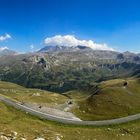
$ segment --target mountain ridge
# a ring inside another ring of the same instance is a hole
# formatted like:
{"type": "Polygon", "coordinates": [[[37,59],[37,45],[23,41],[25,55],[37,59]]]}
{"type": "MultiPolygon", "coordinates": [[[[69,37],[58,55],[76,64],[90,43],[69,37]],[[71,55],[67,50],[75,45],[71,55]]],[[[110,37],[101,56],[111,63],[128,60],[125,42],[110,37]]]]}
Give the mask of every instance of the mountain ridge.
{"type": "Polygon", "coordinates": [[[16,52],[7,48],[3,48],[1,49],[0,50],[0,56],[15,55],[16,53],[16,52]]]}
{"type": "Polygon", "coordinates": [[[127,54],[112,51],[96,50],[90,50],[82,46],[79,50],[73,51],[60,51],[38,52],[30,53],[14,55],[9,55],[0,57],[0,79],[4,81],[8,81],[12,82],[17,83],[26,87],[40,88],[43,89],[62,93],[71,90],[88,87],[93,84],[100,81],[122,77],[123,78],[133,76],[139,76],[140,64],[140,60],[137,54],[127,54]]]}
{"type": "Polygon", "coordinates": [[[38,52],[44,53],[47,52],[54,52],[57,51],[55,52],[63,51],[61,52],[65,51],[63,52],[67,51],[71,51],[69,52],[73,51],[84,50],[93,50],[89,47],[80,45],[74,46],[64,46],[56,45],[54,46],[46,46],[40,49],[38,52]]]}

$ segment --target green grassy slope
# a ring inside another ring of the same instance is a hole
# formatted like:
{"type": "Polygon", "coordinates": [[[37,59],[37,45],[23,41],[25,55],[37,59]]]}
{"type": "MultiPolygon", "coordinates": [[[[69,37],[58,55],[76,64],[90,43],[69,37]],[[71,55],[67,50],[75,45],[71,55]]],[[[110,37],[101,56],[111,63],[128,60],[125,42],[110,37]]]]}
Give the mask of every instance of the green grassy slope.
{"type": "Polygon", "coordinates": [[[140,112],[140,80],[138,79],[128,79],[124,80],[120,79],[117,79],[113,80],[108,80],[110,81],[101,82],[98,86],[98,90],[97,94],[90,96],[84,99],[80,100],[77,101],[78,106],[76,107],[72,110],[76,115],[82,119],[87,120],[96,120],[109,119],[126,116],[140,112]],[[128,84],[125,88],[123,85],[126,80],[128,84]]]}
{"type": "MultiPolygon", "coordinates": [[[[18,110],[4,104],[4,103],[0,102],[0,140],[2,135],[8,136],[9,138],[13,131],[15,131],[18,133],[17,136],[17,140],[22,138],[26,138],[28,140],[32,140],[38,137],[41,137],[46,139],[47,140],[57,140],[58,138],[62,140],[95,140],[93,139],[99,140],[103,140],[101,139],[108,140],[112,139],[117,140],[126,140],[124,139],[131,140],[139,140],[140,134],[140,120],[133,122],[125,124],[119,125],[100,127],[77,126],[71,125],[66,125],[54,122],[51,122],[46,120],[42,120],[18,110]]],[[[19,100],[25,99],[30,102],[34,102],[50,104],[54,101],[55,96],[56,97],[60,100],[55,100],[58,104],[66,101],[67,97],[54,93],[44,91],[35,89],[27,89],[23,87],[19,86],[15,84],[4,82],[0,82],[0,93],[14,99],[19,100]],[[40,96],[30,96],[35,93],[35,94],[39,92],[40,96]]],[[[115,80],[111,81],[104,82],[100,84],[100,88],[106,89],[110,87],[110,85],[112,85],[111,87],[117,88],[118,86],[122,86],[123,80],[115,80]]],[[[71,97],[75,99],[75,101],[79,102],[84,100],[89,94],[79,91],[74,91],[69,93],[71,97]]],[[[131,80],[130,78],[129,83],[127,88],[130,92],[132,90],[139,93],[140,89],[138,88],[139,82],[136,80],[131,80]],[[135,85],[137,85],[136,89],[135,85]]]]}
{"type": "Polygon", "coordinates": [[[140,134],[140,120],[133,122],[125,124],[113,126],[99,127],[90,127],[82,126],[84,127],[69,125],[65,125],[53,122],[52,122],[41,120],[37,118],[15,109],[0,102],[0,135],[10,136],[13,131],[15,131],[18,133],[17,136],[17,140],[20,140],[21,138],[25,138],[28,140],[32,140],[38,137],[41,137],[46,139],[47,140],[57,140],[58,138],[62,140],[95,140],[93,139],[99,140],[103,140],[101,139],[108,140],[112,140],[110,139],[119,140],[139,140],[140,134]]]}
{"type": "Polygon", "coordinates": [[[1,80],[0,85],[0,94],[2,94],[16,100],[23,102],[39,103],[42,104],[53,105],[65,103],[68,99],[67,97],[60,94],[55,93],[41,90],[37,89],[35,89],[25,88],[16,84],[11,83],[7,82],[2,82],[1,80]]]}
{"type": "Polygon", "coordinates": [[[116,80],[111,80],[103,82],[102,82],[98,85],[98,89],[99,89],[98,93],[94,95],[90,95],[94,93],[93,90],[91,93],[90,89],[87,91],[79,91],[81,90],[70,91],[66,93],[69,97],[69,98],[63,95],[51,92],[41,90],[37,89],[33,89],[25,88],[21,86],[12,83],[4,82],[0,82],[0,93],[13,99],[22,102],[43,104],[52,107],[57,107],[57,105],[65,103],[71,99],[74,104],[74,107],[70,110],[78,117],[79,117],[84,120],[96,120],[109,119],[121,117],[126,116],[140,112],[140,80],[138,79],[129,79],[125,80],[121,79],[114,79],[116,80]],[[125,88],[123,85],[126,80],[128,84],[125,88]]]}

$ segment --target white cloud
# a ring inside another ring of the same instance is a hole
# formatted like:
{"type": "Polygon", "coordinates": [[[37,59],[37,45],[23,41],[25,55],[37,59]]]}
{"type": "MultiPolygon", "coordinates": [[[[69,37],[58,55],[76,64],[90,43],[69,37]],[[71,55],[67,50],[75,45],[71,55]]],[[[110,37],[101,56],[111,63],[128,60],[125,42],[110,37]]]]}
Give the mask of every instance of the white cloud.
{"type": "Polygon", "coordinates": [[[111,50],[113,51],[114,49],[110,47],[106,44],[100,44],[93,42],[95,41],[89,40],[80,40],[75,37],[76,36],[70,35],[61,36],[63,35],[57,35],[55,36],[46,38],[44,41],[45,45],[49,45],[54,46],[58,45],[61,46],[66,46],[68,47],[80,45],[89,47],[96,50],[111,50]]]}
{"type": "Polygon", "coordinates": [[[1,36],[0,37],[0,41],[4,41],[11,38],[12,37],[8,34],[6,34],[1,36]]]}
{"type": "Polygon", "coordinates": [[[0,51],[5,51],[3,50],[9,49],[6,45],[5,47],[0,47],[0,51]]]}
{"type": "Polygon", "coordinates": [[[30,46],[30,49],[34,49],[35,47],[32,43],[30,46]]]}

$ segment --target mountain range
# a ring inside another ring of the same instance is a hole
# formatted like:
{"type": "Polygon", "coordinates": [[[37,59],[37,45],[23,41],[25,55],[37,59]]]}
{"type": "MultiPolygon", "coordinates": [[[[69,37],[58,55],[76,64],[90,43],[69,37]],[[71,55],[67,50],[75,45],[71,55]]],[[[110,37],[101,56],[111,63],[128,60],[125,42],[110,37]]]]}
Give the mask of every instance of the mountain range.
{"type": "Polygon", "coordinates": [[[17,83],[26,87],[40,88],[43,89],[62,93],[70,90],[82,88],[88,89],[90,87],[101,81],[118,78],[125,78],[133,76],[138,77],[140,76],[140,54],[137,54],[129,52],[120,53],[120,52],[100,50],[92,50],[91,48],[84,46],[74,46],[70,47],[66,46],[47,46],[34,53],[17,54],[13,51],[6,50],[8,53],[1,52],[1,54],[0,61],[0,79],[6,81],[17,83]]]}
{"type": "Polygon", "coordinates": [[[92,49],[86,46],[80,46],[82,45],[74,46],[61,46],[57,45],[59,46],[46,46],[38,51],[39,52],[45,53],[48,52],[56,52],[63,51],[61,52],[69,51],[67,52],[71,51],[70,52],[74,51],[83,50],[92,50],[92,49]]]}
{"type": "Polygon", "coordinates": [[[0,49],[0,56],[13,55],[17,54],[16,53],[16,52],[5,47],[5,48],[0,49]]]}

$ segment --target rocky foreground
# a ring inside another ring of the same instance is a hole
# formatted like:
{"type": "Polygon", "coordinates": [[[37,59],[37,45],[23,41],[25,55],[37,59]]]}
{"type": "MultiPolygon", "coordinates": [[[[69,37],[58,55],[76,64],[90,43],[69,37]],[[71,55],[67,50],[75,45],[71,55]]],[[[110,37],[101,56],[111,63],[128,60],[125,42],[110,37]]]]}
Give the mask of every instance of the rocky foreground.
{"type": "MultiPolygon", "coordinates": [[[[9,133],[5,134],[4,132],[0,132],[0,140],[30,140],[30,138],[26,138],[26,136],[18,134],[16,131],[12,131],[9,133]]],[[[50,140],[48,139],[53,140],[60,140],[64,137],[62,135],[58,134],[53,138],[47,138],[47,140],[50,140]]],[[[40,137],[36,137],[32,140],[46,140],[46,138],[40,137]]]]}

